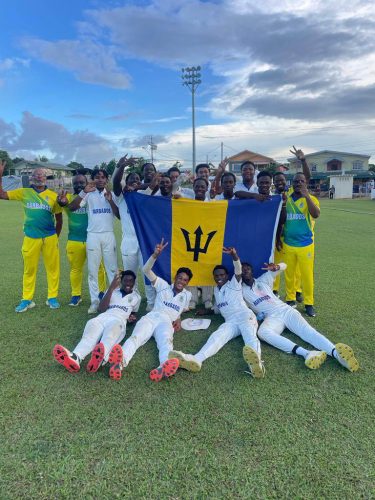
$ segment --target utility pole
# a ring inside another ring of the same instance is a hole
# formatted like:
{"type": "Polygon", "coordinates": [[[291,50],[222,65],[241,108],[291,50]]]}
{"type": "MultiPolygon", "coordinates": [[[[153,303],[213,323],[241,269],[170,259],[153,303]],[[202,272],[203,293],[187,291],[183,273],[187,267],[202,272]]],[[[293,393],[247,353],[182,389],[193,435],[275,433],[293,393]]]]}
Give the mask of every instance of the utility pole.
{"type": "Polygon", "coordinates": [[[194,170],[196,162],[196,154],[195,131],[195,93],[196,89],[201,82],[201,66],[195,67],[182,68],[182,75],[183,85],[188,87],[191,92],[192,96],[192,171],[194,174],[194,170]]]}
{"type": "Polygon", "coordinates": [[[151,162],[152,164],[154,161],[154,151],[157,150],[157,145],[153,143],[153,140],[151,135],[150,138],[150,142],[147,144],[150,146],[151,162]]]}

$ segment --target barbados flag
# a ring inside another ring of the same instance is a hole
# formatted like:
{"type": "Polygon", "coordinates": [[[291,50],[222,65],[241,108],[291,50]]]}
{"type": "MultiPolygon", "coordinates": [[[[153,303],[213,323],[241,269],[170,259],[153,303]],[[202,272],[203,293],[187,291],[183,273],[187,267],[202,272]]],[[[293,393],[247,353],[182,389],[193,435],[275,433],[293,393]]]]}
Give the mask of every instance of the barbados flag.
{"type": "Polygon", "coordinates": [[[281,198],[278,194],[267,201],[261,202],[254,200],[228,200],[205,202],[187,199],[171,199],[160,196],[152,196],[135,193],[126,193],[125,198],[135,229],[145,263],[154,251],[154,246],[162,240],[169,243],[158,259],[153,269],[156,274],[171,283],[179,267],[189,267],[194,274],[190,286],[214,285],[212,272],[215,265],[222,264],[233,272],[232,258],[222,252],[223,246],[235,247],[241,261],[250,263],[253,267],[255,277],[259,276],[264,263],[272,261],[276,232],[281,206],[281,198]]]}

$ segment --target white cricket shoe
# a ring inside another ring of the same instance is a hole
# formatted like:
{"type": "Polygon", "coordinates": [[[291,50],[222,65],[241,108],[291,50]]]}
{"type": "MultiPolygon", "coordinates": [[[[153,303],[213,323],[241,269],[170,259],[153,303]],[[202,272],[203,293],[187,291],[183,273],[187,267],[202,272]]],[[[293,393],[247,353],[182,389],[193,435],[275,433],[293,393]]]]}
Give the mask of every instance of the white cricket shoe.
{"type": "Polygon", "coordinates": [[[202,363],[197,360],[195,356],[190,354],[186,354],[180,351],[174,351],[174,350],[169,352],[168,358],[170,359],[177,358],[179,361],[179,368],[180,368],[193,372],[199,372],[201,369],[202,363]]]}
{"type": "Polygon", "coordinates": [[[88,314],[96,314],[98,311],[98,303],[94,303],[96,302],[92,303],[91,304],[88,310],[88,314]]]}
{"type": "Polygon", "coordinates": [[[305,359],[305,365],[309,368],[315,370],[315,369],[319,369],[326,360],[327,356],[327,354],[323,351],[318,351],[314,350],[309,352],[305,359]]]}
{"type": "Polygon", "coordinates": [[[243,346],[243,357],[249,367],[250,373],[254,378],[265,378],[265,370],[264,365],[259,355],[254,349],[247,345],[243,346]]]}
{"type": "Polygon", "coordinates": [[[339,363],[351,372],[356,372],[359,368],[359,363],[354,355],[353,349],[348,345],[341,343],[335,345],[336,354],[336,358],[339,363]]]}

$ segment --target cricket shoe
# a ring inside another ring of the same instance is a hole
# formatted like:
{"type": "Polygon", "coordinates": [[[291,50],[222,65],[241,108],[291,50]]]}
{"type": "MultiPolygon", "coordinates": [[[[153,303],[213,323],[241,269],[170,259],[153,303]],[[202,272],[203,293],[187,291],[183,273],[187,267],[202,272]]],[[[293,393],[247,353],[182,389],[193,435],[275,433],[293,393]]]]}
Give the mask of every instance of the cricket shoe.
{"type": "Polygon", "coordinates": [[[346,368],[351,372],[356,372],[359,368],[359,363],[354,355],[353,349],[348,345],[341,343],[335,345],[336,354],[336,358],[339,363],[346,368]]]}
{"type": "Polygon", "coordinates": [[[98,306],[99,304],[95,302],[93,304],[92,302],[88,310],[88,314],[96,314],[98,311],[98,306]]]}
{"type": "Polygon", "coordinates": [[[104,346],[102,342],[99,342],[94,348],[92,352],[91,358],[88,363],[86,369],[88,372],[92,373],[96,373],[102,363],[104,358],[105,350],[104,346]]]}
{"type": "Polygon", "coordinates": [[[305,365],[309,368],[313,370],[319,369],[324,362],[326,361],[327,355],[324,351],[318,351],[314,350],[309,352],[305,359],[305,365]]]}
{"type": "Polygon", "coordinates": [[[255,378],[265,378],[265,370],[264,365],[259,355],[254,349],[247,345],[243,346],[243,357],[247,364],[248,364],[251,375],[255,378]]]}
{"type": "Polygon", "coordinates": [[[176,358],[179,362],[179,367],[188,371],[195,372],[199,372],[201,369],[202,363],[197,360],[195,356],[190,354],[186,354],[180,351],[176,351],[172,350],[174,351],[170,351],[168,356],[170,360],[176,358]]]}
{"type": "Polygon", "coordinates": [[[29,309],[34,308],[36,304],[31,300],[25,300],[23,299],[18,305],[15,309],[15,312],[20,313],[25,312],[29,309]]]}
{"type": "Polygon", "coordinates": [[[123,351],[121,345],[115,344],[111,350],[109,356],[108,361],[110,365],[109,376],[112,380],[119,380],[122,378],[123,362],[123,351]]]}
{"type": "Polygon", "coordinates": [[[77,295],[78,296],[72,296],[70,301],[68,305],[73,307],[77,307],[82,301],[82,300],[81,296],[77,295]]]}
{"type": "Polygon", "coordinates": [[[177,371],[179,367],[179,360],[176,358],[171,358],[163,363],[157,368],[152,370],[149,375],[150,379],[154,382],[159,382],[163,379],[166,379],[173,376],[177,371]]]}
{"type": "Polygon", "coordinates": [[[57,299],[58,298],[49,298],[48,300],[47,298],[46,305],[51,309],[56,309],[60,308],[60,304],[57,299]]]}
{"type": "Polygon", "coordinates": [[[78,372],[80,369],[80,365],[78,357],[74,354],[61,345],[56,344],[53,350],[53,355],[56,361],[69,371],[69,372],[74,373],[78,372]]]}

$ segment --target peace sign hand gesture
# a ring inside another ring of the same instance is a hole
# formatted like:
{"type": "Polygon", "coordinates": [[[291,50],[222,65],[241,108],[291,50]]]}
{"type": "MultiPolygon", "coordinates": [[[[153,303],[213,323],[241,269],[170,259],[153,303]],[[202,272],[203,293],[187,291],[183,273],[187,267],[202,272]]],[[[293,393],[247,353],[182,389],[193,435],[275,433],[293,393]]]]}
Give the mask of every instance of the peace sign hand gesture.
{"type": "Polygon", "coordinates": [[[223,247],[223,253],[225,253],[232,256],[233,260],[237,260],[238,259],[238,255],[235,248],[233,247],[223,247]]]}
{"type": "Polygon", "coordinates": [[[168,242],[164,243],[164,238],[162,238],[161,242],[157,244],[156,245],[154,251],[154,255],[153,253],[154,258],[157,258],[168,245],[168,242]]]}
{"type": "Polygon", "coordinates": [[[302,150],[300,149],[297,150],[293,144],[293,150],[290,150],[290,151],[297,159],[301,161],[305,160],[305,156],[302,150]]]}
{"type": "Polygon", "coordinates": [[[68,204],[67,191],[65,190],[61,190],[58,195],[57,200],[58,204],[63,207],[67,205],[68,204]]]}

